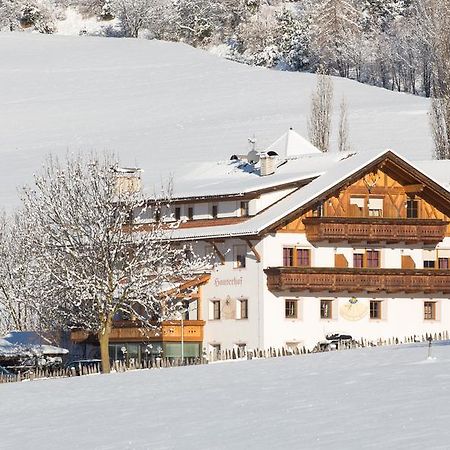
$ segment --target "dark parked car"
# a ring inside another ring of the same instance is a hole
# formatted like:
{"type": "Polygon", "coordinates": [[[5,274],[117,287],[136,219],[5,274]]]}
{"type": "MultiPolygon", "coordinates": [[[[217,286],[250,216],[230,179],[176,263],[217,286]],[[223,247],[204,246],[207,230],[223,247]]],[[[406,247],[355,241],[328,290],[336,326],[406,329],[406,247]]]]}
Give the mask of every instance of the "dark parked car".
{"type": "Polygon", "coordinates": [[[76,375],[78,376],[87,373],[91,370],[98,372],[101,370],[101,359],[89,359],[87,360],[78,360],[70,362],[65,366],[66,369],[69,373],[69,375],[76,375]]]}

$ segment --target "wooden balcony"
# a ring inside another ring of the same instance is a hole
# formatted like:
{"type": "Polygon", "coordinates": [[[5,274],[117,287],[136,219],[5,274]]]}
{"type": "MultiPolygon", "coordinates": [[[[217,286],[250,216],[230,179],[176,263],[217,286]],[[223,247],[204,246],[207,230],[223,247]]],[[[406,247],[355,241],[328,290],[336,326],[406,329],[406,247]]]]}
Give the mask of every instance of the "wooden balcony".
{"type": "Polygon", "coordinates": [[[305,226],[307,239],[311,242],[338,242],[342,241],[351,242],[369,242],[371,243],[382,242],[392,243],[403,242],[407,244],[420,244],[435,245],[444,239],[448,222],[442,220],[432,219],[402,219],[371,217],[310,217],[303,220],[305,226]]]}
{"type": "Polygon", "coordinates": [[[446,294],[450,293],[450,270],[418,269],[364,269],[342,268],[321,268],[283,267],[272,267],[265,270],[267,277],[268,288],[273,291],[310,291],[345,292],[364,292],[371,293],[380,292],[393,293],[397,292],[433,294],[442,293],[446,294]]]}
{"type": "MultiPolygon", "coordinates": [[[[110,342],[150,342],[154,341],[177,342],[181,342],[181,321],[176,320],[164,322],[161,328],[147,328],[141,327],[131,322],[123,321],[115,323],[110,336],[110,342]]],[[[200,320],[185,320],[183,323],[183,337],[185,342],[203,342],[204,328],[205,322],[200,320]]],[[[93,336],[83,330],[73,330],[71,333],[71,340],[75,342],[83,342],[88,339],[92,340],[93,336]]]]}

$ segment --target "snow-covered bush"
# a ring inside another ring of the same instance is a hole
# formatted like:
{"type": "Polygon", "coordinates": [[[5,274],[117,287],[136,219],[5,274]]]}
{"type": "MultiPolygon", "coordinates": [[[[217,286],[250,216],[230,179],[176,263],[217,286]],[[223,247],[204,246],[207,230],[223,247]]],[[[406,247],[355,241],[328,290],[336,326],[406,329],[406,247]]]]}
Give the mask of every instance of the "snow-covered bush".
{"type": "Polygon", "coordinates": [[[40,33],[51,34],[56,30],[56,25],[55,21],[56,17],[56,11],[54,5],[50,0],[28,0],[23,5],[21,11],[21,16],[20,20],[22,27],[26,28],[33,27],[40,33]]]}
{"type": "Polygon", "coordinates": [[[21,15],[21,11],[22,7],[19,0],[0,0],[0,31],[5,30],[13,31],[19,27],[19,23],[21,15]]]}

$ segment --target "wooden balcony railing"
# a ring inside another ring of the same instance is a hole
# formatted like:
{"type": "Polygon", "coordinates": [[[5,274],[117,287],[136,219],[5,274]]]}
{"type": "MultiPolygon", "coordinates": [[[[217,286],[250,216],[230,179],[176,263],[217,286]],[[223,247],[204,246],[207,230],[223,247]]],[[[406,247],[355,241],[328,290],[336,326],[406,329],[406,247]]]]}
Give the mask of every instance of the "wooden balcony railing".
{"type": "Polygon", "coordinates": [[[267,276],[268,289],[275,291],[282,291],[286,290],[293,291],[362,292],[381,292],[392,293],[396,292],[433,294],[438,293],[450,294],[450,270],[418,269],[364,269],[342,268],[326,268],[278,267],[272,267],[264,270],[267,276]]]}
{"type": "Polygon", "coordinates": [[[303,220],[305,226],[307,239],[311,242],[324,242],[322,241],[335,242],[343,241],[352,242],[387,242],[391,243],[400,242],[404,242],[407,244],[424,244],[435,245],[444,239],[448,222],[442,220],[432,219],[401,219],[370,217],[353,217],[349,218],[339,217],[310,217],[303,220]]]}
{"type": "MultiPolygon", "coordinates": [[[[115,323],[110,336],[110,342],[149,342],[153,341],[176,342],[181,342],[181,321],[177,320],[164,322],[160,328],[148,328],[142,327],[130,321],[122,321],[115,323]]],[[[185,342],[199,342],[203,341],[205,322],[200,320],[185,320],[183,323],[183,337],[185,342]]],[[[82,342],[88,339],[96,338],[83,330],[73,330],[71,333],[71,340],[75,342],[82,342]]]]}

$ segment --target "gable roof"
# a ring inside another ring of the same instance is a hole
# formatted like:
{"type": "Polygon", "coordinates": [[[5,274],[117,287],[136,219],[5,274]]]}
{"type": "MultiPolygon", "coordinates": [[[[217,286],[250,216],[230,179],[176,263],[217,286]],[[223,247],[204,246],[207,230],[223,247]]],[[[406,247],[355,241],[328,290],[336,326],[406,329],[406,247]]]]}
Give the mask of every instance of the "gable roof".
{"type": "Polygon", "coordinates": [[[275,151],[280,157],[286,157],[302,155],[313,154],[321,154],[322,152],[316,147],[311,143],[296,132],[291,128],[278,139],[267,148],[267,152],[271,151],[275,151]]]}
{"type": "Polygon", "coordinates": [[[212,227],[204,227],[185,229],[173,229],[172,239],[177,240],[208,239],[237,236],[257,236],[268,230],[275,228],[280,223],[287,222],[289,218],[312,206],[322,197],[332,193],[341,187],[356,181],[362,171],[370,171],[387,159],[400,168],[404,177],[408,177],[425,182],[429,190],[428,195],[433,196],[435,202],[438,201],[450,215],[450,192],[444,188],[435,180],[395,151],[390,149],[349,154],[337,162],[324,173],[316,178],[308,184],[296,190],[268,208],[244,222],[237,224],[212,227]]]}

